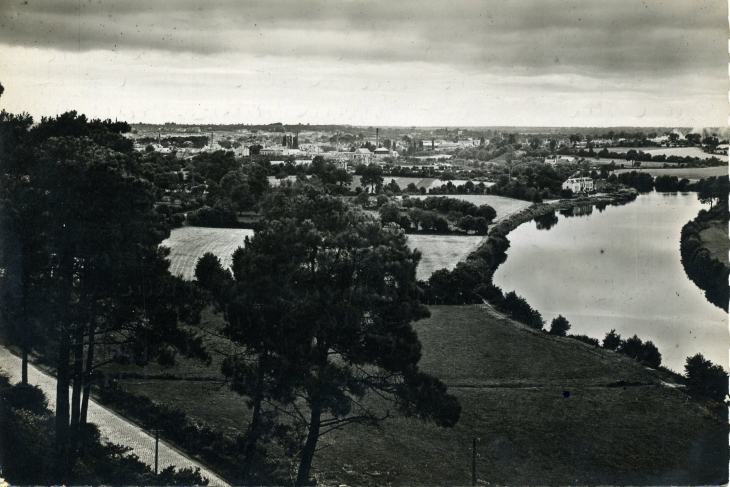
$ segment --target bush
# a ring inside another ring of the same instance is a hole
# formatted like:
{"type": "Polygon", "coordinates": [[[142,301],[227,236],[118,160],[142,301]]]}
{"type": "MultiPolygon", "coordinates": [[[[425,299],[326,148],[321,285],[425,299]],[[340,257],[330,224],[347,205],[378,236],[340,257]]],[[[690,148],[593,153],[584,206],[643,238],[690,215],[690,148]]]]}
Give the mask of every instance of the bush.
{"type": "Polygon", "coordinates": [[[517,296],[515,292],[513,291],[506,294],[501,306],[501,310],[507,313],[511,318],[537,330],[541,330],[544,326],[544,322],[539,312],[531,307],[524,298],[517,296]]]}
{"type": "Polygon", "coordinates": [[[550,329],[548,334],[560,336],[565,336],[571,327],[570,323],[566,318],[560,315],[552,320],[550,329]]]}
{"type": "Polygon", "coordinates": [[[651,341],[643,342],[636,334],[634,336],[622,342],[619,348],[619,352],[623,353],[630,357],[635,359],[650,367],[655,368],[659,367],[661,364],[661,354],[655,345],[651,341]]]}
{"type": "Polygon", "coordinates": [[[722,367],[714,364],[710,361],[705,359],[702,354],[698,354],[687,358],[685,366],[685,374],[688,380],[688,392],[693,395],[704,397],[718,401],[724,401],[728,393],[728,375],[722,367]]]}
{"type": "Polygon", "coordinates": [[[615,332],[615,329],[613,329],[607,333],[604,339],[602,344],[603,348],[610,350],[616,351],[620,346],[622,341],[620,335],[615,332]]]}
{"type": "Polygon", "coordinates": [[[212,207],[204,206],[198,210],[189,214],[187,218],[188,223],[193,226],[224,228],[235,228],[239,227],[237,214],[232,205],[217,203],[212,207]]]}

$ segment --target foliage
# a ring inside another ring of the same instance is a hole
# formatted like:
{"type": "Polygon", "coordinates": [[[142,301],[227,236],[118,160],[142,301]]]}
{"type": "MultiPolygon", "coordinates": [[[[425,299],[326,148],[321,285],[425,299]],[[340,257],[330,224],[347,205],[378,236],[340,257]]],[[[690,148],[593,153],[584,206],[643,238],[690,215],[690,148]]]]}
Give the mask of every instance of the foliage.
{"type": "Polygon", "coordinates": [[[694,356],[686,358],[685,373],[688,380],[688,392],[693,395],[697,395],[719,401],[725,401],[728,394],[728,374],[721,366],[713,364],[711,361],[705,359],[703,355],[698,353],[694,356]]]}
{"type": "Polygon", "coordinates": [[[613,329],[607,333],[602,343],[602,347],[609,350],[617,351],[621,345],[622,341],[620,335],[616,333],[615,329],[613,329]]]}
{"type": "Polygon", "coordinates": [[[361,178],[360,180],[362,185],[366,186],[370,186],[371,190],[370,192],[373,193],[379,192],[383,185],[383,170],[378,164],[370,164],[362,169],[361,178]]]}
{"type": "Polygon", "coordinates": [[[560,315],[552,320],[551,325],[549,332],[550,334],[560,336],[566,336],[567,332],[570,330],[571,326],[567,319],[561,315],[560,315]]]}
{"type": "Polygon", "coordinates": [[[661,364],[661,354],[655,345],[650,341],[644,342],[636,335],[622,342],[619,348],[619,352],[637,360],[652,368],[658,368],[661,364]]]}
{"type": "MultiPolygon", "coordinates": [[[[127,130],[126,124],[87,120],[73,111],[52,119],[46,119],[28,132],[16,136],[11,152],[1,158],[1,213],[3,234],[2,267],[3,306],[7,324],[13,330],[8,335],[26,350],[34,345],[43,360],[53,366],[60,385],[57,389],[56,438],[60,458],[68,458],[71,434],[79,434],[86,419],[91,373],[100,354],[105,361],[144,364],[153,359],[171,365],[179,351],[206,359],[200,338],[177,326],[179,322],[195,323],[199,318],[201,302],[180,293],[187,286],[169,274],[165,253],[157,245],[170,234],[165,219],[154,207],[156,188],[149,182],[136,176],[136,160],[119,141],[119,132],[127,130]],[[43,338],[42,343],[29,343],[23,339],[29,335],[43,338]],[[68,397],[70,384],[74,392],[68,397]]],[[[18,120],[5,119],[2,132],[16,125],[18,120]]]]}
{"type": "Polygon", "coordinates": [[[505,312],[509,317],[526,325],[532,328],[540,330],[544,327],[544,322],[539,312],[531,307],[524,298],[517,296],[515,292],[511,291],[505,295],[504,300],[499,307],[500,311],[505,312]]]}
{"type": "Polygon", "coordinates": [[[730,286],[727,282],[730,278],[730,267],[711,255],[710,251],[704,246],[701,237],[701,233],[708,225],[710,221],[716,220],[725,225],[727,224],[727,199],[724,199],[709,212],[702,210],[694,220],[684,225],[681,232],[680,245],[680,251],[682,263],[687,276],[701,289],[705,291],[705,297],[711,303],[727,311],[730,300],[730,286]]]}
{"type": "Polygon", "coordinates": [[[389,399],[405,414],[432,420],[442,426],[454,426],[461,409],[440,381],[419,372],[420,345],[410,322],[428,316],[428,310],[419,304],[415,275],[419,254],[409,249],[404,234],[395,228],[381,225],[370,216],[312,186],[300,186],[275,190],[261,202],[265,219],[259,230],[233,256],[234,289],[226,314],[228,325],[225,333],[248,351],[249,359],[224,362],[224,373],[231,378],[234,390],[250,398],[254,416],[247,434],[248,444],[257,442],[266,429],[260,409],[263,401],[275,401],[289,408],[299,396],[310,412],[301,412],[300,405],[293,411],[296,426],[303,433],[297,484],[307,484],[315,448],[321,435],[350,423],[376,424],[388,415],[364,406],[360,400],[371,390],[389,399]]]}
{"type": "Polygon", "coordinates": [[[690,182],[688,179],[684,178],[680,180],[677,176],[663,175],[655,177],[654,184],[656,191],[664,192],[687,191],[690,182]]]}
{"type": "Polygon", "coordinates": [[[82,426],[77,435],[82,448],[74,449],[68,465],[59,463],[55,455],[55,437],[53,429],[49,425],[53,423],[53,416],[47,407],[48,402],[41,390],[35,387],[21,384],[11,386],[6,376],[0,375],[0,458],[3,468],[3,475],[14,484],[33,484],[50,485],[62,482],[79,485],[127,485],[131,484],[154,485],[184,484],[189,485],[207,485],[207,481],[201,477],[199,470],[184,469],[176,472],[174,467],[168,467],[157,476],[126,447],[103,442],[95,425],[87,424],[82,426]]]}
{"type": "Polygon", "coordinates": [[[236,211],[232,205],[218,202],[213,207],[205,206],[187,215],[187,224],[194,226],[221,228],[236,228],[240,227],[236,211]]]}
{"type": "Polygon", "coordinates": [[[654,187],[654,179],[650,174],[643,172],[632,171],[630,172],[625,172],[618,175],[618,180],[620,183],[636,189],[641,192],[650,192],[654,187]]]}

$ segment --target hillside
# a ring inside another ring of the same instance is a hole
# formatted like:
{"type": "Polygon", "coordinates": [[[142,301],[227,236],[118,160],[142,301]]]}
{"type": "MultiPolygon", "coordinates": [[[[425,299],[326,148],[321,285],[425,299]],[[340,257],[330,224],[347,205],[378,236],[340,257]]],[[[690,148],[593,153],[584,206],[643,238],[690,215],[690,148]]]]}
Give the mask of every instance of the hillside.
{"type": "MultiPolygon", "coordinates": [[[[442,429],[410,419],[392,418],[379,429],[353,426],[324,437],[314,463],[315,475],[322,485],[465,485],[471,481],[471,438],[479,438],[478,480],[495,484],[677,484],[722,483],[727,481],[727,424],[676,389],[663,385],[656,373],[623,356],[568,339],[549,336],[518,324],[490,309],[479,306],[431,307],[432,317],[415,325],[423,345],[422,369],[442,377],[464,406],[461,420],[453,430],[442,429]]],[[[122,381],[125,389],[180,406],[192,418],[206,422],[230,433],[245,427],[248,412],[242,398],[217,385],[181,380],[129,380],[122,381]]],[[[219,376],[216,365],[199,371],[197,375],[219,376]]]]}

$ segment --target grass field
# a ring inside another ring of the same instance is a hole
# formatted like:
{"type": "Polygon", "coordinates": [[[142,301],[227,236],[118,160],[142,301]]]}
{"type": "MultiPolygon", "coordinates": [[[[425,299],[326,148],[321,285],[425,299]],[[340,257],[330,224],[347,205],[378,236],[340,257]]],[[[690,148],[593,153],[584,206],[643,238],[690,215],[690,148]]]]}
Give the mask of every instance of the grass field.
{"type": "Polygon", "coordinates": [[[229,267],[232,262],[232,254],[238,247],[243,246],[245,237],[253,235],[253,230],[244,229],[211,228],[199,227],[183,227],[172,231],[170,237],[160,244],[171,249],[169,257],[171,264],[170,270],[172,274],[181,276],[185,279],[192,280],[194,276],[194,270],[198,259],[206,252],[211,252],[220,258],[224,267],[229,267]]]}
{"type": "Polygon", "coordinates": [[[713,221],[707,229],[700,232],[700,237],[704,246],[708,248],[712,256],[727,265],[730,264],[728,257],[730,249],[730,242],[728,239],[728,226],[727,222],[721,222],[713,221]]]}
{"type": "MultiPolygon", "coordinates": [[[[677,390],[661,385],[655,373],[622,356],[568,339],[554,337],[528,329],[487,308],[464,306],[456,307],[431,307],[432,317],[415,325],[424,349],[420,368],[443,379],[463,406],[460,422],[452,429],[444,429],[412,419],[395,416],[378,429],[355,425],[323,437],[314,462],[314,473],[320,485],[468,485],[471,480],[471,438],[478,438],[477,476],[480,484],[530,484],[553,485],[584,484],[620,485],[717,484],[727,482],[727,425],[677,390]],[[620,380],[634,385],[622,386],[620,380]]],[[[232,433],[244,430],[250,415],[241,397],[212,383],[185,381],[124,380],[124,388],[183,408],[190,417],[207,422],[232,433]]],[[[217,375],[216,365],[200,369],[204,374],[217,375]]]]}
{"type": "Polygon", "coordinates": [[[713,176],[721,176],[728,175],[728,166],[716,166],[718,167],[696,168],[655,168],[643,169],[632,168],[618,169],[615,171],[618,175],[623,172],[628,172],[635,170],[638,172],[645,172],[654,177],[662,175],[676,176],[679,178],[686,178],[692,180],[697,180],[713,176]]]}
{"type": "Polygon", "coordinates": [[[673,147],[669,148],[665,147],[657,148],[641,148],[619,147],[609,149],[610,152],[625,153],[631,150],[641,151],[653,155],[660,155],[686,157],[697,157],[703,159],[708,159],[714,156],[720,158],[728,156],[725,156],[706,153],[697,147],[673,147]]]}
{"type": "Polygon", "coordinates": [[[473,236],[451,235],[419,235],[413,234],[408,236],[408,242],[410,247],[420,250],[422,254],[422,258],[417,270],[417,278],[426,280],[437,270],[445,268],[451,270],[483,241],[485,237],[473,236]]]}
{"type": "MultiPolygon", "coordinates": [[[[492,206],[497,213],[496,222],[533,204],[527,201],[499,196],[489,195],[464,195],[454,194],[452,195],[439,195],[469,202],[479,206],[485,204],[492,206]]],[[[428,196],[410,196],[410,197],[423,199],[428,196]]]]}

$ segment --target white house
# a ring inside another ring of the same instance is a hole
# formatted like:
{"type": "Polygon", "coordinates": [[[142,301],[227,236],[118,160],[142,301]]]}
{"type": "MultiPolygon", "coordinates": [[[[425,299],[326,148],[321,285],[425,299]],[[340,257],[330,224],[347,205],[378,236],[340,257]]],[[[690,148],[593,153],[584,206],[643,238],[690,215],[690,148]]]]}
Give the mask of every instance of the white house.
{"type": "Polygon", "coordinates": [[[563,190],[569,189],[573,191],[573,193],[588,192],[593,191],[594,187],[594,183],[592,179],[587,177],[583,177],[579,178],[571,178],[565,181],[562,185],[563,190]]]}

